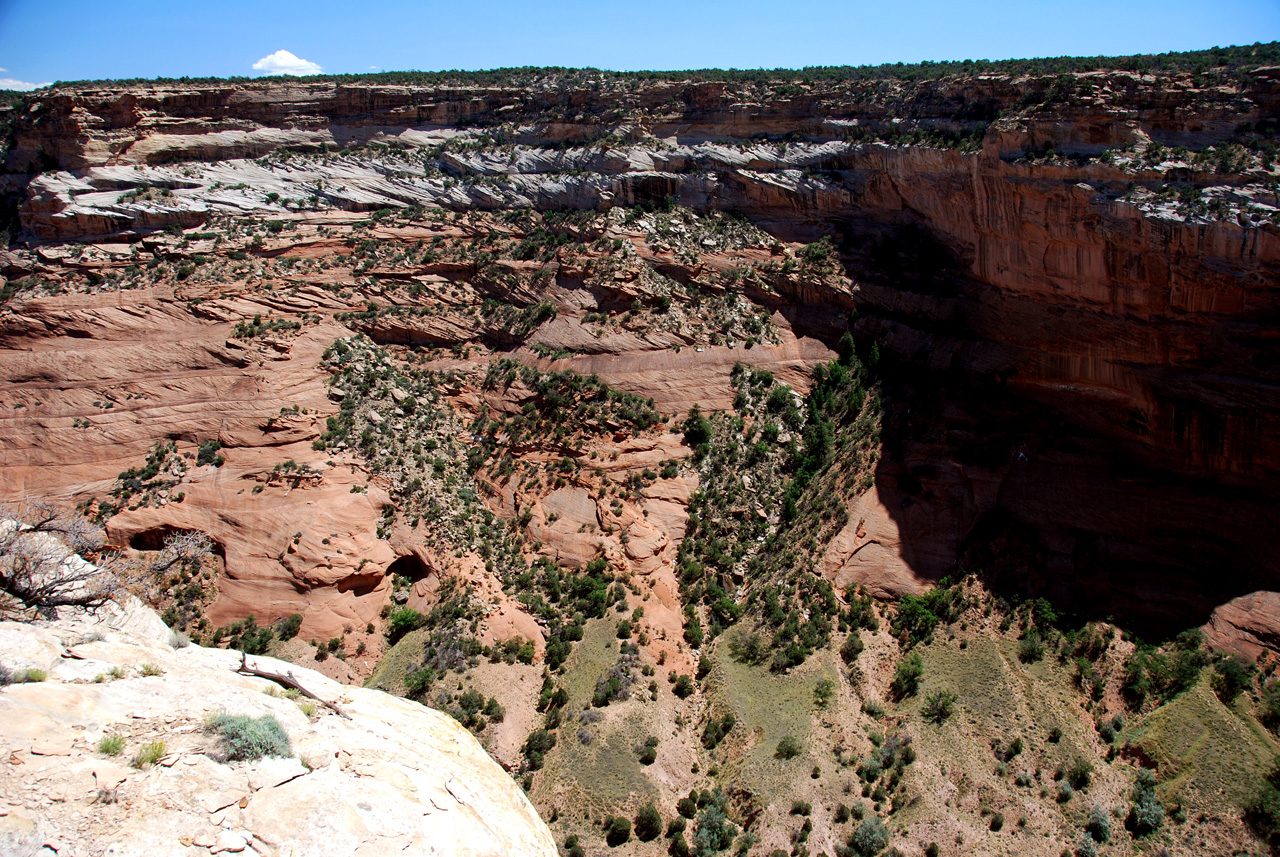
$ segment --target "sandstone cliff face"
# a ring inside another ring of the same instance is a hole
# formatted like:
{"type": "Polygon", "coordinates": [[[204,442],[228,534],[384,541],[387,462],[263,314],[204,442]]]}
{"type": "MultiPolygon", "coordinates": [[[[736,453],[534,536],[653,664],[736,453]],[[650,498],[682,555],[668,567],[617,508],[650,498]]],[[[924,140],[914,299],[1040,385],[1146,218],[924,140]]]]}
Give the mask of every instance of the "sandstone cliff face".
{"type": "Polygon", "coordinates": [[[315,672],[268,658],[251,659],[261,670],[289,672],[310,691],[341,708],[346,718],[322,706],[309,716],[272,681],[238,674],[239,653],[191,646],[175,649],[168,644],[169,631],[155,614],[135,602],[100,618],[72,615],[51,623],[0,622],[0,661],[10,670],[41,669],[47,680],[0,687],[0,715],[6,723],[0,749],[7,761],[0,778],[6,803],[0,817],[0,850],[12,855],[180,854],[345,855],[359,854],[556,855],[551,834],[520,789],[464,728],[444,714],[377,691],[344,687],[315,672]],[[294,755],[247,762],[220,762],[216,737],[203,730],[204,718],[217,713],[274,716],[287,731],[294,755]],[[129,758],[154,740],[164,743],[156,764],[131,768],[129,758]],[[125,738],[125,750],[114,757],[97,749],[106,734],[125,738]]]}
{"type": "MultiPolygon", "coordinates": [[[[757,84],[578,83],[544,79],[476,88],[275,82],[64,89],[32,102],[16,129],[9,170],[48,169],[31,179],[21,217],[43,246],[8,262],[12,276],[116,273],[136,258],[122,239],[170,260],[203,251],[158,242],[149,230],[248,215],[341,228],[345,213],[423,205],[473,211],[600,209],[659,201],[742,213],[782,242],[834,234],[848,279],[844,285],[792,279],[740,293],[774,312],[782,332],[774,351],[699,343],[701,352],[666,333],[596,335],[562,317],[537,327],[526,344],[574,353],[570,366],[649,396],[667,411],[727,405],[726,371],[735,359],[788,372],[797,382],[859,311],[855,331],[905,368],[887,381],[886,446],[872,495],[849,500],[859,510],[822,562],[832,579],[905,592],[961,567],[980,567],[1083,608],[1175,627],[1199,621],[1225,599],[1272,585],[1276,575],[1277,380],[1271,334],[1280,248],[1267,167],[1198,171],[1187,157],[1098,161],[1104,149],[1223,146],[1242,125],[1276,114],[1280,92],[1274,69],[1253,69],[1224,84],[1110,71],[1075,77],[1069,94],[1052,95],[1052,79],[981,76],[928,82],[816,83],[781,94],[757,84]],[[1185,181],[1221,204],[1215,217],[1189,213],[1155,192],[1165,181],[1185,181]],[[878,142],[912,130],[975,139],[969,150],[878,142]],[[100,236],[99,251],[66,252],[86,236],[100,236]]],[[[293,522],[352,486],[357,462],[340,462],[320,488],[286,492],[272,539],[222,511],[231,503],[228,480],[255,466],[231,454],[229,468],[178,506],[121,515],[112,526],[124,539],[166,525],[225,532],[229,577],[216,616],[228,620],[270,591],[264,612],[280,614],[332,587],[318,633],[365,621],[387,594],[327,551],[287,537],[316,529],[293,522]]],[[[184,386],[201,371],[253,383],[257,412],[238,423],[219,414],[218,436],[229,446],[269,446],[302,462],[326,412],[317,383],[279,371],[306,364],[335,332],[321,327],[273,354],[235,354],[214,340],[257,308],[227,296],[196,312],[205,343],[167,356],[148,349],[148,363],[183,366],[184,386]],[[315,415],[270,440],[261,428],[280,396],[315,415]]],[[[350,294],[303,290],[274,311],[351,311],[395,283],[468,288],[524,303],[548,296],[565,314],[623,305],[646,288],[614,278],[610,291],[561,262],[543,292],[518,264],[482,275],[473,264],[373,268],[320,278],[350,294]]],[[[6,322],[10,382],[41,390],[114,381],[64,378],[67,356],[121,321],[74,333],[79,298],[25,303],[6,322]]],[[[506,350],[513,339],[457,314],[351,324],[385,343],[438,348],[478,342],[506,350]]],[[[6,465],[14,494],[36,479],[69,494],[94,478],[40,459],[52,424],[35,424],[14,412],[6,465]]],[[[254,264],[342,252],[318,231],[305,242],[277,235],[250,249],[254,264]]],[[[645,260],[661,275],[705,285],[720,263],[710,250],[694,263],[658,250],[645,260]]],[[[156,436],[203,440],[213,426],[133,423],[130,461],[156,436]]],[[[377,485],[346,507],[324,538],[378,515],[377,485]]],[[[415,550],[355,539],[342,550],[382,568],[415,550]]],[[[124,464],[81,446],[103,481],[124,464]]],[[[399,242],[430,240],[433,233],[384,232],[374,237],[399,242]]],[[[237,273],[239,285],[261,276],[261,268],[237,273]]],[[[293,288],[315,285],[315,274],[292,279],[293,288]]]]}

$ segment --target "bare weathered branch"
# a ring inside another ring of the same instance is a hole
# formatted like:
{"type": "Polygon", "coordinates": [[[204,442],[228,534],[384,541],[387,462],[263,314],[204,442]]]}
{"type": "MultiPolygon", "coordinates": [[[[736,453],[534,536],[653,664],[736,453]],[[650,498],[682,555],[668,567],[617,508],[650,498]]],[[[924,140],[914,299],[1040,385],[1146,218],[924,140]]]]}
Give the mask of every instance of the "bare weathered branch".
{"type": "Polygon", "coordinates": [[[0,591],[30,608],[46,613],[60,606],[77,606],[96,610],[120,595],[123,589],[123,580],[129,570],[129,563],[117,553],[97,555],[95,565],[76,554],[100,549],[105,541],[103,533],[80,515],[66,512],[50,501],[31,500],[15,508],[0,509],[0,591]]]}
{"type": "Polygon", "coordinates": [[[166,572],[175,566],[198,567],[211,553],[211,541],[205,533],[186,531],[171,534],[154,560],[145,564],[119,552],[102,552],[106,535],[83,516],[49,500],[31,499],[16,507],[0,507],[0,593],[44,614],[60,606],[76,606],[95,610],[130,590],[152,604],[166,572]],[[92,554],[93,563],[79,555],[92,554]]]}
{"type": "Polygon", "coordinates": [[[264,670],[248,663],[246,653],[242,652],[242,659],[241,664],[237,671],[242,674],[265,678],[283,686],[294,689],[304,696],[314,700],[327,707],[346,719],[350,719],[349,715],[338,706],[323,699],[307,689],[294,677],[291,671],[283,674],[264,670]]]}

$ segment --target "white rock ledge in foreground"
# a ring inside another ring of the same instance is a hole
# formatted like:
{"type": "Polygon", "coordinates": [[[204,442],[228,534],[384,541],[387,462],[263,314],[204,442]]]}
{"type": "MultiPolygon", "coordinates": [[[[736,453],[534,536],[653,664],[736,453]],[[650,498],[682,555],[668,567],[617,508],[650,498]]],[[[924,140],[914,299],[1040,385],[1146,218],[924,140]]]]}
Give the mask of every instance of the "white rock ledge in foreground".
{"type": "Polygon", "coordinates": [[[166,642],[168,631],[152,612],[136,604],[99,620],[83,616],[31,624],[0,621],[0,664],[14,671],[35,667],[48,673],[46,681],[8,685],[0,693],[0,855],[129,856],[234,854],[327,857],[354,855],[557,855],[552,836],[516,783],[487,755],[475,738],[448,716],[383,692],[340,685],[311,670],[261,657],[250,661],[275,673],[290,671],[312,692],[343,707],[350,721],[322,707],[309,719],[295,702],[266,693],[275,683],[235,673],[240,653],[192,646],[174,650],[166,642]],[[205,715],[218,711],[255,716],[272,713],[290,735],[294,758],[223,764],[210,756],[217,742],[201,728],[205,715]],[[149,770],[134,769],[128,762],[141,745],[163,740],[166,756],[149,770]],[[96,750],[105,734],[123,735],[128,743],[120,756],[107,757],[96,750]],[[143,676],[143,664],[157,666],[164,674],[143,676]]]}

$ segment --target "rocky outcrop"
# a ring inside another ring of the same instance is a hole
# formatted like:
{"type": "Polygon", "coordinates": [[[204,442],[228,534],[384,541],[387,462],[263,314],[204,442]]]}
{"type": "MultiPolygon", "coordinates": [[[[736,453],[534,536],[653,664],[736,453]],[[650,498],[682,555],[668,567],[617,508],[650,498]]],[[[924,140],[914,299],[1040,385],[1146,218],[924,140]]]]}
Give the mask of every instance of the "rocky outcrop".
{"type": "Polygon", "coordinates": [[[0,750],[7,762],[0,773],[0,849],[11,855],[181,854],[342,855],[369,854],[556,855],[552,836],[518,786],[456,721],[441,713],[379,691],[345,687],[313,671],[265,658],[249,658],[258,670],[286,673],[340,712],[287,697],[275,682],[238,673],[240,653],[188,645],[174,649],[169,631],[153,613],[136,603],[99,617],[77,615],[40,623],[0,622],[0,663],[10,670],[42,670],[45,680],[0,687],[0,716],[6,722],[0,750]],[[289,736],[291,756],[227,762],[203,723],[213,714],[273,715],[289,736]],[[162,744],[153,765],[130,766],[131,757],[154,741],[162,744]],[[104,753],[99,742],[107,735],[123,738],[123,750],[104,753]]]}
{"type": "Polygon", "coordinates": [[[1262,591],[1235,598],[1215,609],[1204,629],[1208,641],[1214,648],[1234,653],[1255,661],[1264,653],[1280,651],[1280,593],[1262,591]]]}
{"type": "MultiPolygon", "coordinates": [[[[282,148],[339,147],[373,141],[422,145],[461,127],[509,122],[520,127],[516,140],[536,144],[591,140],[621,129],[621,136],[695,140],[748,139],[757,134],[842,140],[851,128],[925,119],[926,127],[956,129],[991,120],[1017,106],[1063,98],[1055,76],[958,75],[914,82],[881,79],[809,82],[779,94],[769,82],[657,81],[638,86],[622,77],[551,72],[512,75],[502,83],[478,85],[441,78],[437,84],[388,84],[357,82],[297,82],[273,80],[121,86],[108,83],[65,86],[42,98],[19,130],[9,163],[22,169],[44,157],[69,170],[112,163],[128,164],[255,157],[282,148]]],[[[1000,151],[1021,151],[1029,144],[1095,150],[1129,140],[1153,127],[1173,145],[1201,145],[1227,138],[1240,121],[1272,115],[1280,92],[1274,68],[1245,71],[1245,93],[1229,85],[1197,88],[1192,75],[1153,75],[1124,71],[1098,71],[1072,80],[1080,86],[1065,105],[1024,125],[1011,123],[999,129],[1000,151]]]]}

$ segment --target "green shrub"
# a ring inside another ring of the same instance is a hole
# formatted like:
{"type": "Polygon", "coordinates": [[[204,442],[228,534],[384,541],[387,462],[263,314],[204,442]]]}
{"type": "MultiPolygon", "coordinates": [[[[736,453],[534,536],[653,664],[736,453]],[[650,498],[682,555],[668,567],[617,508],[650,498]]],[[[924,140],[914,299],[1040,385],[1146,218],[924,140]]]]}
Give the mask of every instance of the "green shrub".
{"type": "Polygon", "coordinates": [[[131,762],[133,767],[141,769],[148,768],[160,761],[166,754],[166,744],[162,741],[154,741],[143,744],[135,754],[131,762]]]}
{"type": "Polygon", "coordinates": [[[1020,661],[1024,663],[1033,663],[1043,659],[1045,651],[1044,643],[1039,633],[1031,630],[1020,642],[1018,656],[1020,661]]]}
{"type": "Polygon", "coordinates": [[[543,766],[545,754],[556,745],[556,737],[554,733],[544,729],[539,729],[529,735],[522,749],[528,761],[529,769],[538,770],[543,766]]]}
{"type": "Polygon", "coordinates": [[[898,611],[892,622],[895,635],[905,635],[911,644],[928,640],[940,622],[952,622],[958,618],[964,590],[958,586],[933,589],[921,596],[902,595],[898,603],[898,611]]]}
{"type": "Polygon", "coordinates": [[[214,643],[226,637],[228,648],[240,650],[248,654],[265,654],[275,636],[274,630],[269,627],[259,627],[254,616],[250,614],[243,619],[215,632],[214,643]]]}
{"type": "Polygon", "coordinates": [[[814,704],[819,708],[826,708],[830,702],[834,694],[835,688],[835,682],[828,678],[824,678],[817,683],[814,692],[814,704]]]}
{"type": "Polygon", "coordinates": [[[148,662],[143,664],[140,669],[142,676],[150,677],[161,676],[164,674],[164,670],[156,664],[148,662]]]}
{"type": "Polygon", "coordinates": [[[792,736],[788,735],[779,740],[775,750],[775,758],[783,760],[788,760],[797,757],[803,752],[803,748],[799,741],[792,736]]]}
{"type": "Polygon", "coordinates": [[[12,679],[14,683],[37,683],[45,681],[47,677],[46,671],[33,667],[16,671],[13,675],[12,679]]]}
{"type": "Polygon", "coordinates": [[[1258,719],[1268,728],[1274,732],[1280,729],[1280,681],[1273,681],[1264,686],[1261,693],[1257,713],[1258,719]]]}
{"type": "MultiPolygon", "coordinates": [[[[1155,793],[1156,779],[1148,769],[1142,768],[1139,772],[1137,779],[1131,790],[1131,807],[1125,824],[1135,837],[1144,836],[1161,828],[1165,813],[1164,807],[1159,803],[1155,793]]],[[[1252,808],[1246,812],[1246,818],[1252,818],[1252,808]]],[[[1268,782],[1274,781],[1276,776],[1273,772],[1268,782]]]]}
{"type": "Polygon", "coordinates": [[[1077,790],[1081,790],[1088,787],[1093,769],[1093,765],[1082,757],[1075,757],[1071,767],[1066,774],[1067,781],[1077,790]]]}
{"type": "Polygon", "coordinates": [[[738,832],[736,827],[728,821],[722,808],[723,796],[717,789],[716,794],[698,815],[696,832],[694,838],[694,852],[699,855],[714,854],[729,847],[738,832]]]}
{"type": "MultiPolygon", "coordinates": [[[[1258,794],[1245,809],[1245,819],[1256,835],[1270,846],[1273,853],[1280,848],[1280,763],[1271,770],[1258,794]]],[[[1130,819],[1127,824],[1132,831],[1136,825],[1135,811],[1131,808],[1130,819]]]]}
{"type": "Polygon", "coordinates": [[[298,634],[302,622],[302,618],[301,614],[294,613],[277,621],[275,625],[276,636],[282,641],[286,641],[293,638],[298,634]]]}
{"type": "Polygon", "coordinates": [[[937,724],[941,724],[951,716],[954,704],[957,698],[954,693],[944,690],[938,690],[928,696],[921,712],[927,721],[937,724]]]}
{"type": "Polygon", "coordinates": [[[220,713],[211,718],[205,729],[221,738],[221,754],[227,761],[251,761],[267,756],[287,757],[292,754],[288,736],[274,716],[269,714],[256,718],[246,715],[235,715],[220,713]]]}
{"type": "Polygon", "coordinates": [[[118,756],[124,751],[126,744],[124,736],[116,734],[107,734],[102,737],[97,746],[97,751],[103,755],[112,756],[118,756]]]}
{"type": "Polygon", "coordinates": [[[1081,837],[1074,851],[1064,850],[1063,854],[1069,857],[1074,853],[1074,857],[1098,857],[1098,852],[1097,845],[1092,837],[1085,833],[1081,837]]]}
{"type": "Polygon", "coordinates": [[[1115,741],[1116,731],[1111,721],[1102,721],[1097,724],[1097,729],[1100,737],[1104,742],[1109,744],[1115,741]]]}
{"type": "Polygon", "coordinates": [[[846,664],[853,664],[860,655],[864,648],[864,644],[858,631],[854,630],[848,636],[840,649],[840,655],[846,664]]]}
{"type": "Polygon", "coordinates": [[[768,656],[768,647],[761,635],[755,632],[736,634],[729,639],[729,651],[734,660],[741,663],[752,665],[757,665],[763,662],[768,656]]]}
{"type": "Polygon", "coordinates": [[[989,825],[989,829],[995,832],[999,832],[1004,827],[1004,818],[1003,814],[997,812],[992,815],[989,825]]]}
{"type": "Polygon", "coordinates": [[[1110,813],[1102,806],[1095,804],[1090,808],[1085,829],[1096,842],[1105,843],[1110,840],[1111,830],[1110,813]]]}
{"type": "MultiPolygon", "coordinates": [[[[1209,655],[1204,649],[1204,634],[1196,629],[1178,635],[1167,653],[1141,647],[1134,653],[1126,664],[1122,690],[1136,704],[1141,705],[1149,695],[1167,702],[1194,685],[1202,668],[1209,663],[1209,655]]],[[[1077,650],[1087,645],[1086,654],[1092,655],[1100,649],[1094,642],[1094,634],[1089,634],[1077,643],[1077,650]]]]}
{"type": "Polygon", "coordinates": [[[679,675],[676,680],[673,687],[673,691],[676,696],[682,699],[689,697],[694,691],[695,687],[691,677],[684,675],[679,675]]]}
{"type": "Polygon", "coordinates": [[[221,467],[225,461],[225,457],[217,453],[223,448],[221,442],[217,440],[211,440],[203,442],[199,445],[197,455],[197,466],[201,466],[211,464],[216,467],[221,467]]]}
{"type": "Polygon", "coordinates": [[[887,846],[890,836],[889,832],[878,816],[872,815],[864,820],[849,838],[848,845],[861,857],[872,857],[880,852],[887,846]]]}
{"type": "Polygon", "coordinates": [[[1229,704],[1245,689],[1252,686],[1254,666],[1237,655],[1229,655],[1215,662],[1211,685],[1223,703],[1229,704]]]}
{"type": "Polygon", "coordinates": [[[913,652],[897,665],[890,687],[891,693],[897,700],[917,694],[919,681],[923,674],[923,660],[919,652],[913,652]]]}
{"type": "Polygon", "coordinates": [[[617,847],[630,840],[632,831],[631,821],[622,817],[612,817],[606,825],[606,842],[611,847],[617,847]]]}
{"type": "Polygon", "coordinates": [[[646,842],[656,839],[662,832],[663,826],[661,816],[652,803],[648,803],[640,809],[635,818],[634,825],[634,832],[637,839],[646,842]]]}
{"type": "Polygon", "coordinates": [[[393,645],[409,633],[422,627],[426,624],[428,618],[413,608],[403,607],[392,611],[388,617],[385,633],[389,644],[393,645]]]}
{"type": "Polygon", "coordinates": [[[682,426],[684,444],[691,448],[695,448],[710,441],[712,436],[712,425],[710,420],[702,415],[699,407],[694,404],[682,426]]]}

